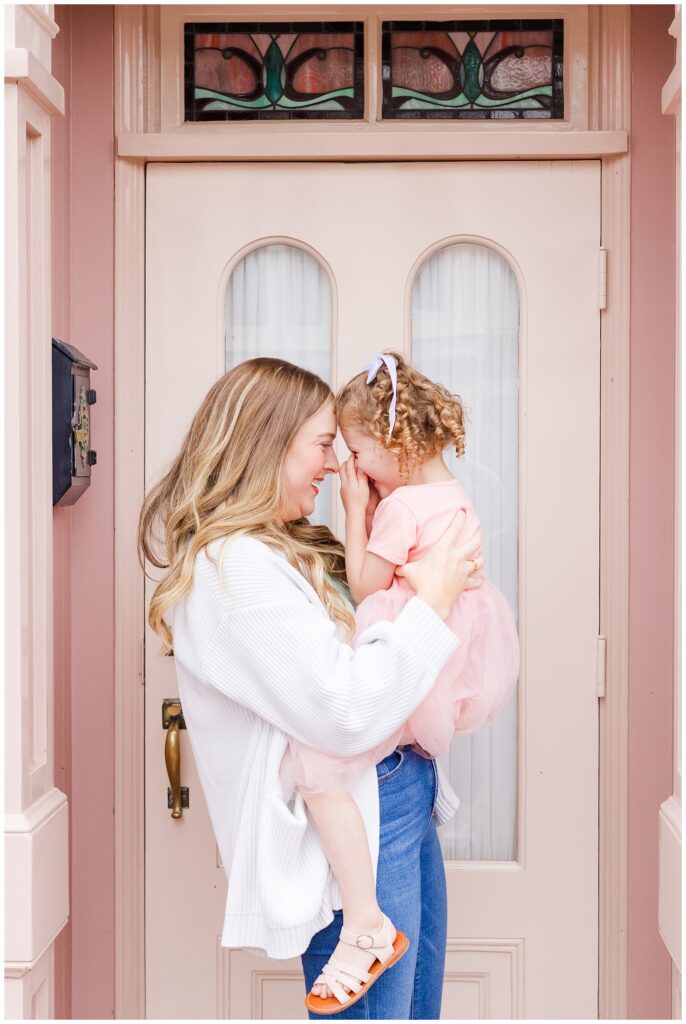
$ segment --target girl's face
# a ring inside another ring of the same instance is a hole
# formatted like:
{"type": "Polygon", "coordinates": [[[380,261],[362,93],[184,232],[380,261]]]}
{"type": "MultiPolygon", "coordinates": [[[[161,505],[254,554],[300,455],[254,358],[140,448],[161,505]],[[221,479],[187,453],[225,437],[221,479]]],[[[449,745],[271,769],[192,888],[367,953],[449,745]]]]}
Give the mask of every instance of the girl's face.
{"type": "Polygon", "coordinates": [[[319,489],[318,484],[322,482],[327,473],[337,473],[340,467],[333,448],[337,428],[333,402],[329,400],[316,413],[304,422],[295,435],[287,451],[283,466],[283,476],[285,487],[285,506],[280,515],[284,522],[295,520],[312,514],[319,489]]]}
{"type": "Polygon", "coordinates": [[[358,425],[341,425],[341,433],[350,452],[355,456],[357,467],[368,476],[378,492],[383,499],[403,483],[399,473],[397,456],[385,448],[382,443],[358,425]]]}

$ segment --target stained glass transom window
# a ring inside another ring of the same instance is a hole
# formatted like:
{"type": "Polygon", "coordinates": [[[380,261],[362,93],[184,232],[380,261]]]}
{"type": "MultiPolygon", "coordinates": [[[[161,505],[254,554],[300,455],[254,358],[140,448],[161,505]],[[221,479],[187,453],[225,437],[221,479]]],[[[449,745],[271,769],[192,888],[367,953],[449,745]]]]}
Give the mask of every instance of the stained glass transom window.
{"type": "Polygon", "coordinates": [[[329,23],[277,23],[185,24],[185,121],[316,119],[361,119],[364,115],[364,59],[362,22],[329,23]]]}
{"type": "Polygon", "coordinates": [[[563,24],[561,20],[542,20],[407,22],[383,22],[382,34],[383,118],[529,119],[563,119],[563,24]]]}

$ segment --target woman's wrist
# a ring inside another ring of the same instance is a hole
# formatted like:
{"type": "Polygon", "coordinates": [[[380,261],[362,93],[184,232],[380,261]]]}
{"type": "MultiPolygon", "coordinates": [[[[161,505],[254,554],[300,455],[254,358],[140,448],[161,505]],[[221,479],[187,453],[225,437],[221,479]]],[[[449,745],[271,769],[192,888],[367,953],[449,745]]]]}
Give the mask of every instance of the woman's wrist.
{"type": "Polygon", "coordinates": [[[416,596],[418,597],[434,611],[442,620],[446,620],[452,607],[452,603],[447,603],[443,597],[438,595],[434,592],[422,589],[416,592],[416,596]]]}

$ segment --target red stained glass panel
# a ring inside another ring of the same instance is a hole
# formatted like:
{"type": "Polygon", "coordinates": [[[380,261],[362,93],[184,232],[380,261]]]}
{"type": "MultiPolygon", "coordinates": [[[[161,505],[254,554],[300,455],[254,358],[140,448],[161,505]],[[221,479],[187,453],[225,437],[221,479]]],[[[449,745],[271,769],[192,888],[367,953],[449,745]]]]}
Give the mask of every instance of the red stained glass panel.
{"type": "Polygon", "coordinates": [[[362,118],[364,114],[364,35],[362,22],[340,23],[291,23],[224,25],[185,25],[185,91],[187,120],[212,120],[302,118],[362,118]]]}

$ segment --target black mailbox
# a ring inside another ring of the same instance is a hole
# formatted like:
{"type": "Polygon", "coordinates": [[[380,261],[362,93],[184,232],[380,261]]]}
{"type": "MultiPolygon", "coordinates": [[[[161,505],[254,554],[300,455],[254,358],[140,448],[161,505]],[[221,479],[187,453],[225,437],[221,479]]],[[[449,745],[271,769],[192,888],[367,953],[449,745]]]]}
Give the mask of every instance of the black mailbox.
{"type": "Polygon", "coordinates": [[[98,367],[74,347],[52,338],[52,423],[53,445],[53,506],[66,506],[74,504],[90,484],[91,468],[96,462],[96,452],[90,448],[91,433],[90,408],[96,401],[96,392],[90,388],[90,371],[98,367]]]}

